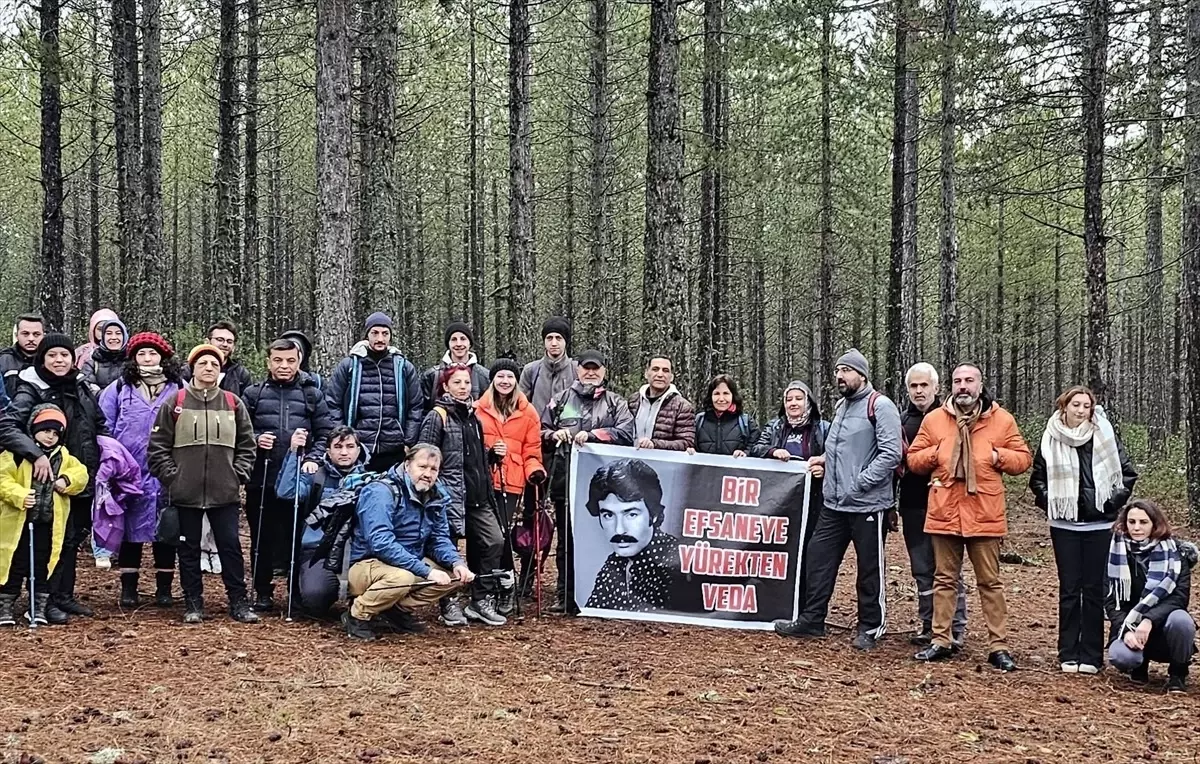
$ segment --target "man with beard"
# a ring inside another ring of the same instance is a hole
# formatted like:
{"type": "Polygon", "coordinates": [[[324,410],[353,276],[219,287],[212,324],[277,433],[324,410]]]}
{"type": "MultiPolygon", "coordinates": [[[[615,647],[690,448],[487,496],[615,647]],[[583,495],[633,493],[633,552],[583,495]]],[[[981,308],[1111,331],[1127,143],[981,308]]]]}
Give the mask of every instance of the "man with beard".
{"type": "Polygon", "coordinates": [[[614,550],[600,569],[587,602],[589,608],[642,612],[677,609],[673,603],[682,582],[677,539],[661,530],[664,514],[661,483],[655,471],[642,460],[622,459],[605,465],[593,473],[590,483],[586,510],[599,521],[614,550]]]}
{"type": "Polygon", "coordinates": [[[4,390],[0,392],[0,404],[6,405],[16,391],[19,373],[33,365],[35,354],[44,337],[44,322],[40,315],[33,314],[25,314],[17,317],[13,327],[13,345],[0,351],[0,373],[3,377],[4,390]]]}
{"type": "Polygon", "coordinates": [[[855,547],[857,566],[858,624],[853,646],[864,651],[873,649],[885,631],[886,617],[883,554],[885,516],[893,505],[895,468],[901,463],[902,453],[899,412],[892,401],[875,390],[869,381],[869,366],[863,354],[853,348],[836,361],[835,376],[841,396],[825,441],[825,455],[811,458],[808,464],[824,466],[823,491],[824,508],[808,547],[810,553],[803,610],[795,621],[776,621],[775,630],[782,635],[797,637],[824,637],[826,615],[842,559],[851,541],[855,547]]]}
{"type": "MultiPolygon", "coordinates": [[[[924,529],[929,495],[929,477],[906,470],[897,482],[899,516],[903,524],[903,538],[910,561],[911,572],[917,587],[918,611],[922,626],[921,631],[910,639],[910,643],[919,646],[927,646],[932,641],[932,624],[934,561],[932,541],[924,529]]],[[[912,366],[905,374],[905,384],[910,403],[900,416],[904,443],[911,443],[915,440],[925,416],[942,405],[939,395],[939,378],[936,369],[928,363],[921,362],[912,366]]],[[[961,646],[967,626],[966,593],[960,574],[957,603],[951,638],[956,646],[961,646]]]]}
{"type": "Polygon", "coordinates": [[[977,364],[961,363],[953,372],[953,398],[926,416],[906,458],[910,470],[930,476],[931,493],[924,531],[931,535],[935,559],[932,643],[914,656],[919,660],[941,661],[954,655],[951,628],[958,582],[965,548],[975,572],[984,617],[989,633],[989,663],[1004,672],[1017,669],[1007,647],[1007,613],[999,564],[1001,541],[1006,533],[1004,474],[1019,475],[1031,467],[1032,455],[1011,414],[994,402],[983,388],[982,374],[977,364]]]}

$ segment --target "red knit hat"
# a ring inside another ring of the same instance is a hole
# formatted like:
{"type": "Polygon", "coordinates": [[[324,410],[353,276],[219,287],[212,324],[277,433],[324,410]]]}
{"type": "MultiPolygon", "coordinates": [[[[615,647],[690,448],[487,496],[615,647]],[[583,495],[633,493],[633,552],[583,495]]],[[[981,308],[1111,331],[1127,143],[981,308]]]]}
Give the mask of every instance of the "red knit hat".
{"type": "Polygon", "coordinates": [[[148,347],[158,351],[165,359],[174,355],[174,350],[170,343],[159,334],[152,332],[141,332],[131,337],[127,345],[127,353],[128,357],[134,357],[139,349],[148,347]]]}

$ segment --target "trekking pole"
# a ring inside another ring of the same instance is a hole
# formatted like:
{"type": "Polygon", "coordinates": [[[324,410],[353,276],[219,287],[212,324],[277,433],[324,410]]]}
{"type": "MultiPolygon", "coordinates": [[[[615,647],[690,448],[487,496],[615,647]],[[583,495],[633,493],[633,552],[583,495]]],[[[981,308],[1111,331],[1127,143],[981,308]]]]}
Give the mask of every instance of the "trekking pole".
{"type": "Polygon", "coordinates": [[[540,533],[540,514],[544,511],[542,493],[541,487],[535,485],[535,503],[533,515],[533,534],[534,538],[532,552],[529,557],[529,561],[532,566],[531,574],[534,578],[535,609],[537,619],[541,619],[542,594],[541,567],[542,555],[540,533]]]}
{"type": "MultiPolygon", "coordinates": [[[[493,497],[496,502],[496,514],[504,536],[504,548],[508,551],[504,562],[509,571],[516,571],[515,552],[512,540],[512,518],[508,512],[508,495],[506,489],[505,471],[502,461],[496,465],[500,482],[500,490],[493,493],[493,497]]],[[[515,576],[512,580],[514,611],[518,617],[522,616],[522,610],[520,593],[517,589],[515,576]]]]}
{"type": "Polygon", "coordinates": [[[293,506],[293,523],[290,547],[290,557],[288,579],[288,596],[285,622],[292,622],[292,615],[293,593],[295,586],[295,567],[296,549],[298,545],[298,519],[300,484],[302,472],[301,468],[302,464],[301,460],[303,449],[297,451],[297,458],[296,481],[294,489],[293,506]]]}
{"type": "MultiPolygon", "coordinates": [[[[570,467],[568,461],[567,470],[567,477],[565,481],[564,504],[563,514],[564,518],[563,541],[565,545],[565,570],[563,576],[566,591],[562,593],[563,599],[563,615],[572,615],[570,611],[574,609],[574,596],[573,587],[574,579],[573,570],[572,537],[571,531],[572,525],[572,510],[570,476],[569,471],[570,467]]],[[[571,453],[568,446],[567,454],[571,453]]]]}
{"type": "MultiPolygon", "coordinates": [[[[257,529],[254,541],[252,568],[252,578],[256,578],[259,568],[259,558],[261,545],[263,526],[263,522],[265,511],[265,498],[267,490],[267,481],[266,479],[269,455],[263,462],[262,485],[260,493],[260,501],[258,507],[257,529]]],[[[297,465],[297,471],[299,471],[299,465],[297,465]]]]}
{"type": "Polygon", "coordinates": [[[36,574],[34,544],[34,524],[31,519],[28,523],[29,539],[29,549],[30,565],[28,578],[29,614],[29,629],[37,629],[36,619],[35,602],[36,597],[35,584],[36,574]]]}

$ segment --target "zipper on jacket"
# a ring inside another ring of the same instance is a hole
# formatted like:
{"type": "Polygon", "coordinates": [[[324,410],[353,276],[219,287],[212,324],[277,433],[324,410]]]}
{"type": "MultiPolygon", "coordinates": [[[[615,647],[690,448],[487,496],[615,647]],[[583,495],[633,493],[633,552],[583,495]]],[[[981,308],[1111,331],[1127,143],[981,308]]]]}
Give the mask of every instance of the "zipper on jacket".
{"type": "Polygon", "coordinates": [[[379,380],[380,394],[378,422],[375,437],[375,446],[378,450],[381,435],[384,412],[384,402],[385,394],[384,385],[382,377],[382,362],[376,361],[376,369],[379,380]]]}

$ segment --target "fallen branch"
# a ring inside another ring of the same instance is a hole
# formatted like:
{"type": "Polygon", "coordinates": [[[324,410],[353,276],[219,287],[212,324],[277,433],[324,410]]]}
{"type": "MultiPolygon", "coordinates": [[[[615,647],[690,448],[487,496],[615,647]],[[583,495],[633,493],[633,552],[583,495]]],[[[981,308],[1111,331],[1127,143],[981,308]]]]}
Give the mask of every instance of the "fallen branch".
{"type": "Polygon", "coordinates": [[[249,677],[239,677],[237,681],[255,683],[282,684],[292,684],[299,688],[339,688],[346,687],[347,683],[343,682],[335,683],[320,682],[310,683],[298,683],[293,680],[249,677]]]}
{"type": "Polygon", "coordinates": [[[646,692],[645,688],[637,687],[626,684],[616,684],[582,680],[575,682],[579,685],[604,689],[619,690],[641,692],[646,692]]]}

